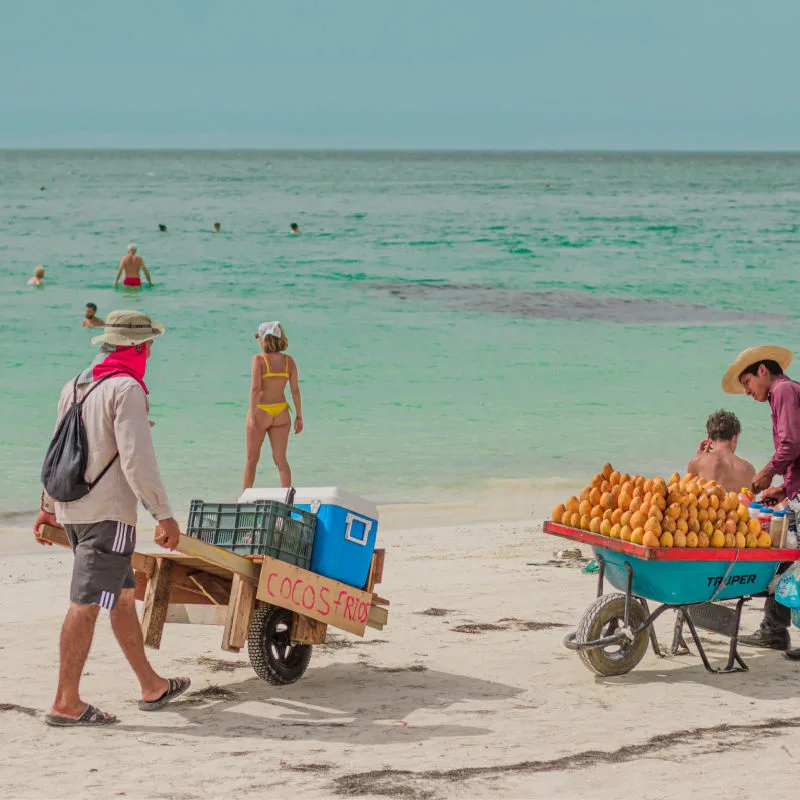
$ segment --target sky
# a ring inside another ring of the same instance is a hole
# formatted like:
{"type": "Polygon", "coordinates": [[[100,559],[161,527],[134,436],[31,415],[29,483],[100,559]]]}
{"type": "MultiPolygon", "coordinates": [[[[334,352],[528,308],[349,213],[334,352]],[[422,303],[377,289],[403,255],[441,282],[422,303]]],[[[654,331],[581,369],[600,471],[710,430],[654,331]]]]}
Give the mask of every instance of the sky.
{"type": "Polygon", "coordinates": [[[224,2],[205,0],[78,0],[0,0],[0,147],[494,149],[597,149],[800,150],[800,86],[797,54],[800,4],[794,0],[463,0],[235,0],[224,2]]]}

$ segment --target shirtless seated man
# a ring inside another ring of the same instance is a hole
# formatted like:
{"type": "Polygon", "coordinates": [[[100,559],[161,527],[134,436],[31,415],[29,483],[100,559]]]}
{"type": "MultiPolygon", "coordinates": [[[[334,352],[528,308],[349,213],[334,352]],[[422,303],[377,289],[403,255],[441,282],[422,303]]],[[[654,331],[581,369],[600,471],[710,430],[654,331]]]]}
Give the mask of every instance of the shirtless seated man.
{"type": "Polygon", "coordinates": [[[140,271],[143,271],[149,285],[153,286],[151,278],[142,258],[137,255],[137,246],[134,244],[129,244],[127,249],[129,253],[121,259],[118,271],[113,286],[115,289],[124,270],[125,276],[123,282],[123,286],[132,287],[141,287],[140,271]]]}
{"type": "Polygon", "coordinates": [[[720,410],[713,413],[707,420],[706,427],[708,438],[699,445],[697,455],[689,461],[687,472],[719,483],[729,492],[738,492],[743,488],[750,488],[756,472],[752,464],[735,455],[741,428],[738,418],[731,412],[720,410]]]}

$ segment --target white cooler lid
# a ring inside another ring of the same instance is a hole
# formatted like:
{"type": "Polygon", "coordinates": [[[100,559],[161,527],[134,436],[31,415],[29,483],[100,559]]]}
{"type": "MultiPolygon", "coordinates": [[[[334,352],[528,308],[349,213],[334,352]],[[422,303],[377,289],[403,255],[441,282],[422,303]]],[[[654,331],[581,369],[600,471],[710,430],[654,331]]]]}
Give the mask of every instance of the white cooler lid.
{"type": "MultiPolygon", "coordinates": [[[[366,499],[336,487],[317,487],[307,488],[295,487],[295,495],[294,502],[298,505],[310,505],[314,500],[322,504],[335,505],[373,519],[378,519],[378,513],[376,504],[366,499]]],[[[237,502],[251,503],[257,500],[285,501],[288,489],[278,488],[258,488],[254,487],[245,490],[237,502]]]]}

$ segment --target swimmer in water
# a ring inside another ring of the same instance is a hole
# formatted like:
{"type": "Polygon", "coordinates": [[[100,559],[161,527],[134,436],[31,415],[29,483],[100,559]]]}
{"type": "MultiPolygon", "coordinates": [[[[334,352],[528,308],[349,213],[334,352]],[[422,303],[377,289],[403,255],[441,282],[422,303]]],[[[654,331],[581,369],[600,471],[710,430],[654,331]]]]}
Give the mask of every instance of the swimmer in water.
{"type": "Polygon", "coordinates": [[[32,278],[27,282],[27,285],[39,286],[43,285],[43,280],[46,272],[44,266],[37,266],[34,270],[34,274],[32,278]]]}
{"type": "Polygon", "coordinates": [[[105,323],[103,320],[96,316],[97,308],[96,304],[90,302],[86,304],[85,311],[85,317],[82,322],[82,327],[89,328],[104,327],[105,323]]]}
{"type": "Polygon", "coordinates": [[[213,226],[213,231],[216,232],[220,232],[221,226],[222,225],[218,222],[215,222],[213,226]]]}
{"type": "Polygon", "coordinates": [[[143,271],[150,287],[154,286],[151,277],[141,257],[137,255],[137,246],[134,244],[129,244],[127,249],[129,253],[121,259],[118,271],[115,279],[112,288],[116,288],[122,273],[125,272],[125,277],[123,282],[123,286],[130,287],[141,287],[140,271],[143,271]]]}
{"type": "Polygon", "coordinates": [[[291,223],[290,228],[290,234],[295,235],[299,235],[301,232],[299,228],[297,223],[291,223]]]}
{"type": "Polygon", "coordinates": [[[167,226],[163,224],[159,224],[158,227],[159,231],[162,232],[167,232],[167,226]]]}

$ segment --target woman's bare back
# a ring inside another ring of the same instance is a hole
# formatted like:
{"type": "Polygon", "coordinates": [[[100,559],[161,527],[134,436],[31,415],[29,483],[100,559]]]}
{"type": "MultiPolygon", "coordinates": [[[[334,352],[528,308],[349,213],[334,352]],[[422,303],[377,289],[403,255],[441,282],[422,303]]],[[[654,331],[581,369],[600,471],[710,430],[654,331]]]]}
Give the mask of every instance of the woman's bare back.
{"type": "Polygon", "coordinates": [[[254,357],[254,364],[260,368],[262,373],[260,389],[257,396],[257,404],[273,404],[285,401],[285,390],[294,367],[293,358],[283,353],[262,353],[254,357]]]}

